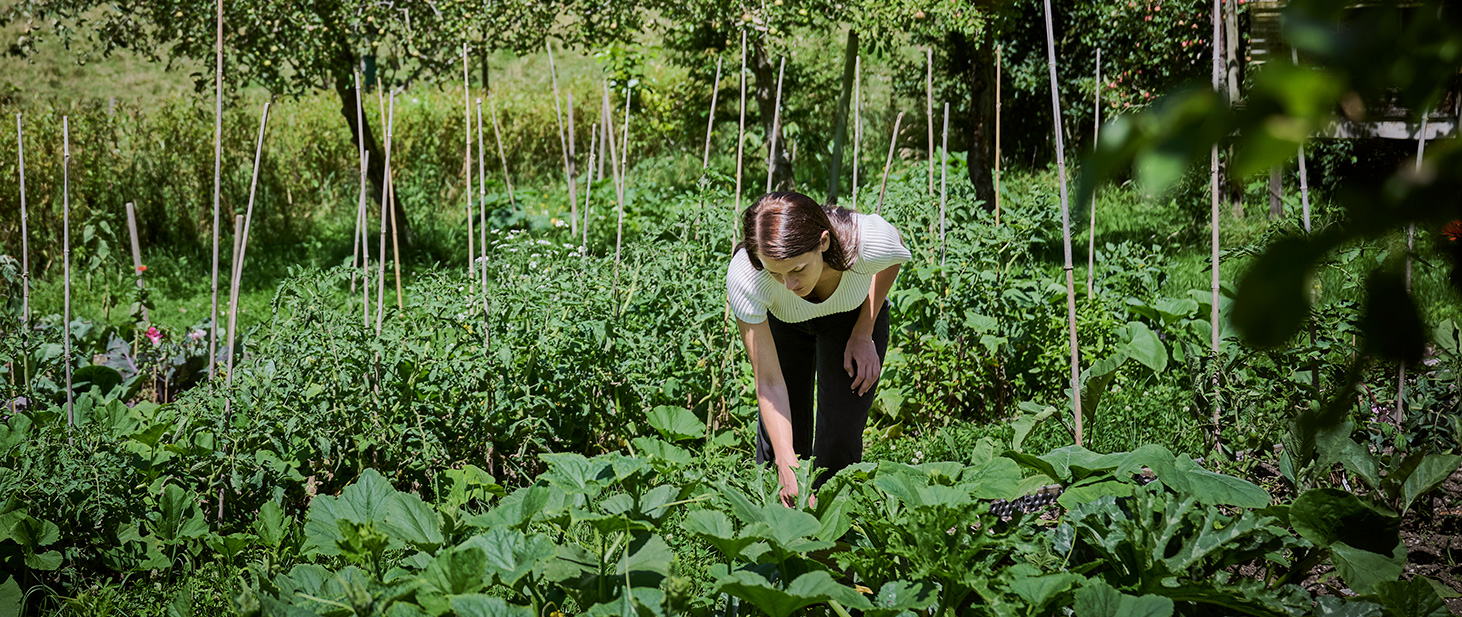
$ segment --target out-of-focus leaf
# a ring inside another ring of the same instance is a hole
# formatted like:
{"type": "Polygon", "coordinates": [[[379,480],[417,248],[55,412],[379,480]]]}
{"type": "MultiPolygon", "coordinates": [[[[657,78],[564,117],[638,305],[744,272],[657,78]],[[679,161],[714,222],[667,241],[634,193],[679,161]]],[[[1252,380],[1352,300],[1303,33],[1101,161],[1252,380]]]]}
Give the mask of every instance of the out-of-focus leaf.
{"type": "Polygon", "coordinates": [[[1426,332],[1416,303],[1407,291],[1403,276],[1399,273],[1388,270],[1380,270],[1373,274],[1367,283],[1367,296],[1359,327],[1365,336],[1367,349],[1382,358],[1414,364],[1420,360],[1425,350],[1426,332]]]}

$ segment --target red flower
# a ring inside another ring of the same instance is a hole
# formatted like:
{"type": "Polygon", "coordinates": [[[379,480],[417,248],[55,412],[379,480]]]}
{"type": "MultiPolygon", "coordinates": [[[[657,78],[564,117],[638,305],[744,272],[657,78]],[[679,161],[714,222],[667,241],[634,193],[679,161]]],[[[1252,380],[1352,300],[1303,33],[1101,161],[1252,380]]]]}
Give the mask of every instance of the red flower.
{"type": "Polygon", "coordinates": [[[1444,226],[1441,232],[1446,239],[1452,242],[1462,241],[1462,219],[1458,219],[1450,222],[1444,226]]]}
{"type": "Polygon", "coordinates": [[[153,345],[159,345],[164,335],[154,326],[149,328],[145,333],[145,337],[151,341],[153,345]]]}
{"type": "Polygon", "coordinates": [[[135,270],[139,273],[145,272],[147,270],[147,266],[145,265],[138,265],[135,270]]]}

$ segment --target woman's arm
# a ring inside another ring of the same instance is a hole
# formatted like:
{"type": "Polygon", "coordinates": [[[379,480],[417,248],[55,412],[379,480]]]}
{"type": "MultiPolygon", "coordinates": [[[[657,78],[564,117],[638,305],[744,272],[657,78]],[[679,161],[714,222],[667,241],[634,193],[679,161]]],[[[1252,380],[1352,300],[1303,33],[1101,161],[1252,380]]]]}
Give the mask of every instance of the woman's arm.
{"type": "Polygon", "coordinates": [[[868,296],[860,308],[858,319],[853,329],[845,353],[844,368],[853,379],[852,388],[861,397],[875,384],[881,373],[881,362],[872,339],[872,334],[879,313],[888,294],[892,287],[900,269],[900,264],[895,264],[876,273],[873,277],[868,296]]]}
{"type": "Polygon", "coordinates": [[[760,417],[770,439],[781,488],[780,497],[784,505],[792,506],[798,493],[798,488],[795,474],[792,470],[800,467],[793,444],[789,397],[768,321],[755,324],[749,324],[737,318],[737,324],[753,368],[760,417]]]}

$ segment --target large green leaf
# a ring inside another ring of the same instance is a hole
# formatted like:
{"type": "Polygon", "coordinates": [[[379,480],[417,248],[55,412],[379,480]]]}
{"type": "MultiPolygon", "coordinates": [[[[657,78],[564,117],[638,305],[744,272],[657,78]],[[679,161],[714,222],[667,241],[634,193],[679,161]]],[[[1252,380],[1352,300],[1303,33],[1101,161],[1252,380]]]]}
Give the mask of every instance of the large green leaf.
{"type": "Polygon", "coordinates": [[[384,532],[419,550],[433,552],[444,542],[441,520],[436,511],[415,495],[407,493],[398,493],[387,506],[381,528],[384,532]]]}
{"type": "MultiPolygon", "coordinates": [[[[317,496],[312,502],[307,515],[304,550],[305,554],[339,555],[340,551],[336,544],[343,537],[339,527],[342,521],[380,528],[388,516],[388,511],[396,501],[399,494],[375,469],[366,469],[357,481],[344,489],[338,497],[325,495],[317,496]]],[[[398,546],[401,540],[389,535],[398,546]]]]}
{"type": "Polygon", "coordinates": [[[1340,598],[1331,596],[1321,596],[1316,598],[1317,604],[1315,613],[1316,617],[1383,617],[1382,607],[1378,604],[1364,600],[1340,598]]]}
{"type": "Polygon", "coordinates": [[[684,449],[657,438],[649,437],[637,437],[631,441],[637,450],[644,456],[648,457],[652,460],[663,461],[669,465],[676,466],[688,464],[693,460],[692,454],[684,449]]]}
{"type": "Polygon", "coordinates": [[[1018,464],[1010,458],[999,457],[989,459],[981,464],[966,467],[960,476],[961,486],[965,488],[974,499],[1013,499],[1021,494],[1022,473],[1018,464]]]}
{"type": "Polygon", "coordinates": [[[160,512],[157,524],[154,528],[154,534],[164,542],[169,543],[198,538],[208,533],[209,527],[202,511],[198,504],[197,496],[189,490],[170,484],[164,490],[159,503],[160,512]]]}
{"type": "Polygon", "coordinates": [[[712,510],[696,510],[688,513],[681,525],[685,529],[699,536],[722,552],[728,559],[735,560],[741,558],[741,551],[759,539],[755,537],[741,536],[736,533],[728,517],[723,512],[712,510]]]}
{"type": "Polygon", "coordinates": [[[1075,617],[1171,617],[1174,612],[1173,600],[1162,596],[1152,595],[1134,596],[1122,593],[1100,579],[1092,579],[1075,592],[1075,617]]]}
{"type": "Polygon", "coordinates": [[[1377,511],[1353,495],[1340,489],[1322,488],[1307,491],[1300,495],[1290,507],[1290,521],[1298,534],[1318,546],[1327,547],[1343,542],[1352,547],[1382,555],[1390,555],[1399,542],[1399,519],[1377,511]]]}
{"type": "Polygon", "coordinates": [[[421,574],[427,588],[443,595],[459,595],[478,592],[485,586],[486,558],[484,551],[478,546],[465,544],[441,552],[421,574]]]}
{"type": "Polygon", "coordinates": [[[1202,468],[1186,455],[1181,455],[1170,465],[1158,458],[1150,461],[1157,476],[1165,485],[1179,493],[1193,496],[1203,503],[1217,505],[1228,505],[1247,508],[1261,508],[1269,505],[1272,499],[1264,489],[1244,479],[1208,471],[1202,468]]]}
{"type": "Polygon", "coordinates": [[[647,419],[649,423],[665,440],[673,442],[694,439],[705,436],[706,426],[693,412],[684,408],[665,406],[657,406],[648,415],[647,419]]]}
{"type": "Polygon", "coordinates": [[[0,617],[20,617],[22,608],[24,604],[24,596],[14,576],[8,576],[0,586],[0,617]]]}
{"type": "Polygon", "coordinates": [[[1047,605],[1078,582],[1085,580],[1081,575],[1069,572],[1060,572],[1028,577],[1017,576],[1010,580],[1009,584],[1010,590],[1027,602],[1034,614],[1042,613],[1047,605]]]}
{"type": "Polygon", "coordinates": [[[1462,455],[1433,454],[1425,457],[1406,479],[1403,485],[1403,512],[1409,509],[1413,502],[1420,496],[1429,492],[1439,486],[1453,473],[1457,471],[1462,463],[1462,455]]]}
{"type": "Polygon", "coordinates": [[[865,617],[896,617],[911,611],[920,611],[933,606],[939,599],[937,587],[933,583],[923,582],[891,581],[883,585],[871,602],[873,607],[864,611],[865,617]]]}
{"type": "Polygon", "coordinates": [[[536,568],[554,558],[557,553],[554,543],[543,535],[527,535],[512,529],[494,528],[471,538],[461,546],[476,546],[483,551],[486,575],[495,578],[497,582],[511,588],[516,588],[521,579],[536,568]]]}
{"type": "MultiPolygon", "coordinates": [[[[1058,412],[1056,408],[1051,406],[1045,406],[1030,410],[1020,416],[1011,423],[1014,433],[1011,443],[1011,450],[1020,451],[1024,441],[1034,428],[1058,412]]],[[[1025,403],[1022,403],[1022,409],[1025,409],[1025,403]]]]}
{"type": "Polygon", "coordinates": [[[542,513],[556,492],[562,500],[562,490],[541,486],[532,486],[519,489],[500,500],[498,504],[487,512],[470,518],[469,523],[481,527],[501,527],[524,528],[535,516],[542,513]]]}
{"type": "Polygon", "coordinates": [[[1332,562],[1341,578],[1354,590],[1360,593],[1369,593],[1382,583],[1396,581],[1403,572],[1405,553],[1403,545],[1398,545],[1392,555],[1384,555],[1366,550],[1355,548],[1344,542],[1336,542],[1330,546],[1332,562]]]}
{"type": "Polygon", "coordinates": [[[1451,614],[1444,600],[1440,598],[1431,585],[1422,577],[1415,577],[1408,581],[1386,581],[1377,585],[1372,599],[1379,601],[1387,610],[1387,614],[1393,617],[1445,617],[1451,614]]]}
{"type": "Polygon", "coordinates": [[[479,594],[467,594],[450,598],[451,609],[460,617],[533,617],[534,613],[531,608],[522,606],[513,605],[498,597],[479,594]]]}
{"type": "Polygon", "coordinates": [[[1156,373],[1162,373],[1167,368],[1168,360],[1168,355],[1166,347],[1154,332],[1144,322],[1134,321],[1127,324],[1128,331],[1131,335],[1131,341],[1126,345],[1127,353],[1133,358],[1156,373]]]}
{"type": "Polygon", "coordinates": [[[772,585],[761,575],[751,571],[741,570],[722,576],[715,582],[714,593],[725,593],[741,598],[773,617],[787,617],[797,610],[810,605],[834,600],[846,607],[861,610],[871,609],[871,603],[856,591],[838,584],[827,572],[819,570],[802,574],[783,590],[772,585]]]}
{"type": "Polygon", "coordinates": [[[1250,265],[1240,280],[1237,297],[1233,305],[1232,320],[1246,344],[1261,348],[1272,348],[1284,344],[1298,331],[1309,313],[1311,302],[1308,281],[1315,263],[1329,251],[1328,244],[1295,238],[1281,240],[1270,245],[1265,252],[1250,265]]]}
{"type": "Polygon", "coordinates": [[[258,517],[252,525],[262,545],[269,547],[279,547],[288,530],[287,520],[281,507],[275,501],[266,501],[260,508],[258,517]]]}

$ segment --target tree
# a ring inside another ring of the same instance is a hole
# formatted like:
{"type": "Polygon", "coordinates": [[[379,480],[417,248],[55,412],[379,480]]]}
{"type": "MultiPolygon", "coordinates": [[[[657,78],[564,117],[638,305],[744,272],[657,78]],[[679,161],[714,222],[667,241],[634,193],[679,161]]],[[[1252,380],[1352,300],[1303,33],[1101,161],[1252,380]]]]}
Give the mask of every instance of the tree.
{"type": "MultiPolygon", "coordinates": [[[[384,3],[365,0],[254,1],[224,4],[225,81],[232,90],[244,84],[260,84],[276,95],[297,95],[317,89],[333,90],[341,102],[341,114],[357,144],[363,140],[369,155],[373,199],[379,200],[384,177],[384,152],[369,122],[357,127],[354,74],[368,57],[383,59],[383,85],[401,87],[430,76],[461,76],[462,44],[481,49],[511,49],[519,53],[540,50],[546,37],[557,36],[572,44],[628,31],[619,24],[637,18],[624,3],[592,4],[566,0],[446,0],[439,2],[384,3]],[[577,20],[559,19],[577,10],[577,20]]],[[[214,72],[215,3],[203,0],[19,0],[0,12],[0,18],[32,24],[23,53],[33,53],[35,38],[49,31],[83,54],[108,54],[117,49],[130,49],[154,61],[192,59],[204,62],[208,69],[194,76],[199,91],[210,89],[214,72]]],[[[410,219],[398,203],[393,205],[404,243],[411,245],[410,219]]]]}

